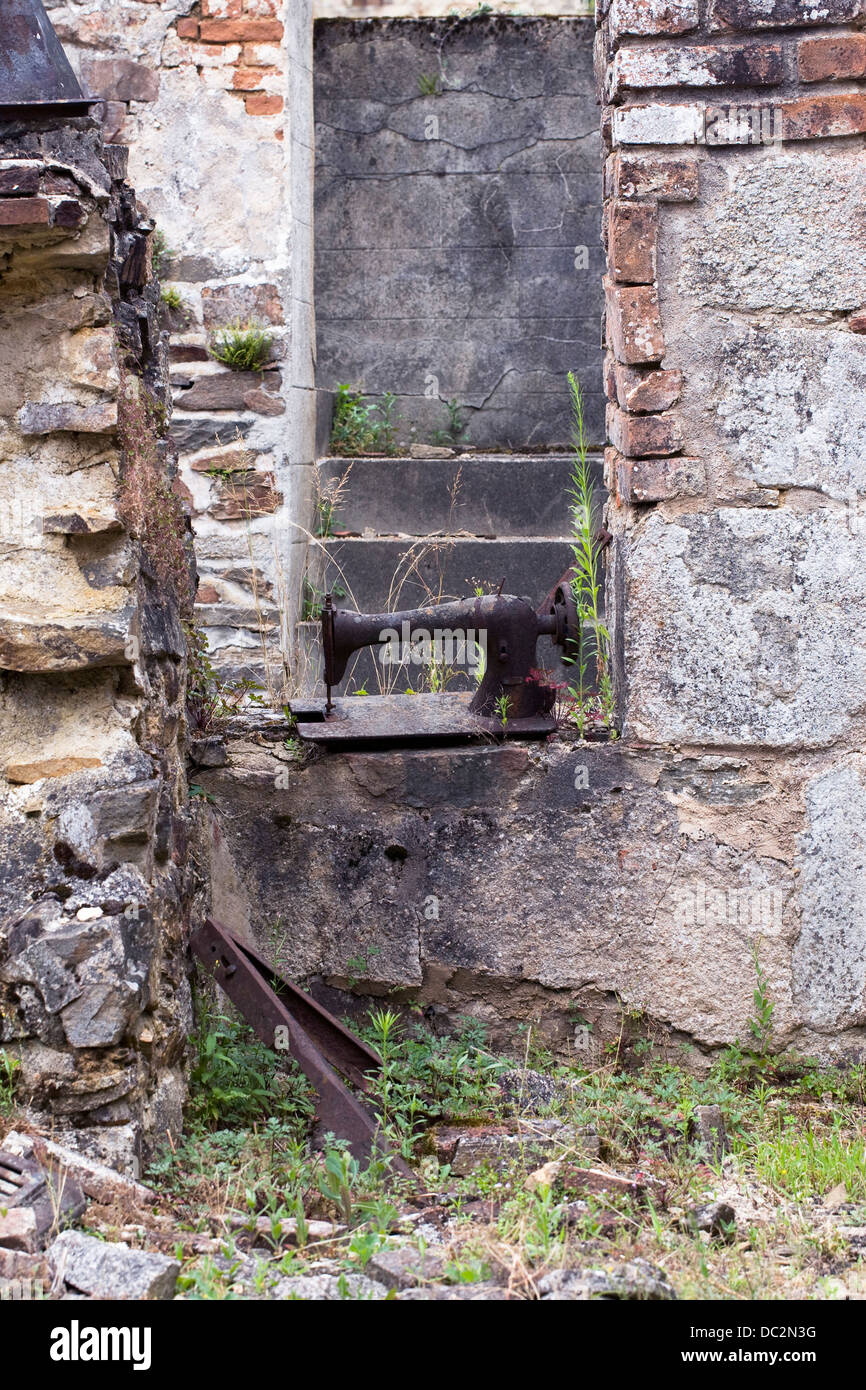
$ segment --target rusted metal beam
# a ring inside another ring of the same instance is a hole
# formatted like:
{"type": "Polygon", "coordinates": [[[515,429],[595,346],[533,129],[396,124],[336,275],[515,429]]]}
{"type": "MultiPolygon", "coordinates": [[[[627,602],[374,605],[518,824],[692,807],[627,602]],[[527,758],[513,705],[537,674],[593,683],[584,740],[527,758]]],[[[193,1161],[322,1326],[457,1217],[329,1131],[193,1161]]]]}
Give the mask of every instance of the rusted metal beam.
{"type": "Polygon", "coordinates": [[[382,1066],[379,1057],[310,997],[277,974],[263,959],[210,919],[191,939],[190,948],[209,974],[233,1002],[265,1045],[276,1050],[277,1028],[284,1029],[289,1052],[319,1094],[317,1114],[321,1128],[347,1140],[351,1153],[361,1161],[377,1155],[389,1162],[393,1170],[415,1181],[411,1168],[387,1144],[376,1116],[361,1103],[338,1076],[333,1066],[339,1066],[347,1075],[364,1083],[363,1072],[382,1066]]]}

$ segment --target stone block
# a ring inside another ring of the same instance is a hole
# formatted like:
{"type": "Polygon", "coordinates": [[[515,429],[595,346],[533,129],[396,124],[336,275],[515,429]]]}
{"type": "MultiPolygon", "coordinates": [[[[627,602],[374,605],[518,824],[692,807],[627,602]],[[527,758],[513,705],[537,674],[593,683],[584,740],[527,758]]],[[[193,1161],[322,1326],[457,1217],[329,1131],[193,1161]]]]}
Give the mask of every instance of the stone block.
{"type": "Polygon", "coordinates": [[[614,451],[612,484],[618,501],[624,503],[645,504],[703,495],[706,490],[706,473],[703,461],[697,458],[627,458],[614,451]]]}
{"type": "Polygon", "coordinates": [[[45,435],[53,433],[77,433],[100,434],[113,433],[117,427],[117,401],[103,401],[87,406],[74,403],[26,403],[18,413],[18,425],[24,435],[45,435]]]}
{"type": "Polygon", "coordinates": [[[72,1290],[91,1298],[119,1300],[160,1300],[173,1298],[180,1267],[179,1262],[161,1254],[134,1249],[123,1243],[106,1242],[75,1231],[66,1231],[57,1237],[46,1253],[56,1279],[72,1290]]]}
{"type": "Polygon", "coordinates": [[[45,198],[33,197],[19,197],[7,198],[0,198],[0,227],[26,227],[42,225],[48,226],[50,220],[50,205],[45,198]]]}
{"type": "Polygon", "coordinates": [[[859,229],[860,211],[866,198],[866,173],[859,151],[846,152],[798,148],[796,158],[745,160],[702,206],[699,232],[689,217],[665,228],[665,235],[675,239],[681,260],[678,279],[680,291],[700,304],[745,310],[855,310],[863,303],[863,286],[866,281],[866,242],[859,229]]]}
{"type": "Polygon", "coordinates": [[[237,321],[242,323],[258,321],[278,325],[284,322],[279,287],[272,282],[249,286],[229,283],[214,287],[206,286],[202,289],[202,303],[204,324],[207,329],[217,329],[228,326],[237,321]]]}
{"type": "Polygon", "coordinates": [[[626,557],[626,600],[630,617],[625,637],[630,689],[627,729],[635,736],[662,742],[818,749],[850,733],[861,706],[866,640],[849,618],[866,604],[866,571],[862,563],[863,537],[850,534],[844,517],[821,510],[797,515],[788,509],[729,508],[714,515],[694,514],[667,521],[654,511],[630,540],[626,557]]]}

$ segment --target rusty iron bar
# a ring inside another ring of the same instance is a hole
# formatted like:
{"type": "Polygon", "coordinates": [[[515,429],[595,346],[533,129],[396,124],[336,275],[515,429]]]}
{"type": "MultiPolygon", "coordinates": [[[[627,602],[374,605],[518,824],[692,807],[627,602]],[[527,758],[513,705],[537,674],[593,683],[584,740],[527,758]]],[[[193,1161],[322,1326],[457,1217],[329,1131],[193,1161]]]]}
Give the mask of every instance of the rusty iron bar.
{"type": "Polygon", "coordinates": [[[70,117],[86,115],[96,99],[86,97],[40,0],[0,0],[0,119],[62,115],[70,117]]]}
{"type": "Polygon", "coordinates": [[[369,1085],[363,1072],[382,1067],[379,1056],[310,997],[282,977],[254,951],[238,942],[229,932],[210,919],[190,939],[190,949],[267,1046],[276,1050],[276,1028],[285,1028],[289,1052],[318,1093],[317,1118],[322,1129],[348,1141],[350,1151],[357,1159],[369,1160],[378,1154],[396,1173],[415,1181],[411,1168],[387,1144],[376,1116],[362,1104],[337,1075],[336,1066],[360,1085],[369,1085]]]}

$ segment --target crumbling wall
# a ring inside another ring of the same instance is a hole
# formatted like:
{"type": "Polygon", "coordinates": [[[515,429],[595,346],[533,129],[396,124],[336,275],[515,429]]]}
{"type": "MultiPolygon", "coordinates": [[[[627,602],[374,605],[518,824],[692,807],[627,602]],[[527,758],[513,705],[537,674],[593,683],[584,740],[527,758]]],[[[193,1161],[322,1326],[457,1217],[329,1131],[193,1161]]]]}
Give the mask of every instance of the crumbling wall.
{"type": "Polygon", "coordinates": [[[215,800],[214,877],[235,926],[279,947],[288,968],[323,992],[350,988],[364,1002],[392,990],[435,1014],[472,1012],[491,1022],[499,1044],[520,1051],[529,1022],[553,1045],[589,1051],[635,1026],[697,1059],[750,1034],[758,962],[773,1011],[773,1044],[832,1059],[862,1058],[866,1023],[866,894],[863,871],[864,763],[864,388],[866,381],[863,206],[866,50],[863,0],[613,0],[598,6],[597,63],[605,144],[608,446],[608,602],[616,655],[622,739],[606,746],[335,753],[300,767],[279,733],[255,730],[231,744],[228,767],[207,775],[215,800]]]}
{"type": "Polygon", "coordinates": [[[217,666],[226,677],[251,677],[279,694],[284,674],[280,648],[292,662],[293,632],[306,552],[304,528],[310,525],[315,416],[312,286],[312,26],[309,0],[174,0],[158,6],[147,0],[59,0],[48,11],[86,90],[106,99],[107,133],[130,147],[130,178],[155,218],[162,241],[159,269],[164,288],[178,297],[161,311],[172,332],[173,435],[179,451],[184,497],[193,522],[201,581],[196,608],[217,666]],[[256,323],[271,339],[270,357],[263,372],[229,370],[208,354],[221,328],[256,323]]]}
{"type": "MultiPolygon", "coordinates": [[[[863,521],[866,360],[866,240],[863,220],[866,42],[863,0],[830,0],[820,7],[797,0],[611,0],[598,6],[597,71],[605,105],[606,170],[608,455],[615,635],[626,740],[687,751],[699,778],[725,758],[746,769],[769,768],[782,794],[763,834],[724,836],[719,848],[756,873],[783,871],[793,906],[789,989],[795,1015],[828,1047],[835,1035],[858,1033],[866,1022],[866,895],[862,876],[866,659],[860,618],[865,602],[863,521]]],[[[682,834],[689,840],[709,835],[705,818],[681,813],[682,834]]]]}
{"type": "Polygon", "coordinates": [[[61,1130],[76,1128],[80,1145],[127,1169],[182,1124],[184,1050],[192,1015],[183,940],[191,888],[187,863],[191,827],[183,762],[186,641],[181,620],[192,613],[193,575],[185,518],[171,484],[175,458],[166,431],[170,402],[166,340],[158,322],[159,292],[151,274],[152,226],[125,180],[126,150],[103,144],[96,122],[82,117],[65,125],[41,121],[0,124],[0,894],[0,1044],[19,1064],[17,1098],[61,1130]]]}

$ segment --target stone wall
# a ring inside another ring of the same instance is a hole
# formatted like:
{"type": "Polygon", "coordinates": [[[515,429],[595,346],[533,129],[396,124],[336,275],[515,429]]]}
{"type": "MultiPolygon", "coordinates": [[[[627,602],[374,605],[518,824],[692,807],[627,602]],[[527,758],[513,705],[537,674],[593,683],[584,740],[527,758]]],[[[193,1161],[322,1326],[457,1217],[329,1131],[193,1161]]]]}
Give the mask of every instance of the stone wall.
{"type": "Polygon", "coordinates": [[[164,238],[159,270],[165,289],[178,292],[179,307],[163,307],[163,321],[172,331],[173,426],[188,509],[192,515],[200,574],[197,617],[206,628],[216,664],[228,676],[253,676],[278,695],[285,673],[279,647],[292,662],[292,623],[302,580],[306,548],[302,529],[310,523],[311,464],[314,457],[314,337],[312,299],[312,27],[309,0],[112,0],[49,0],[49,14],[86,88],[105,99],[108,132],[130,146],[130,175],[164,238]],[[266,372],[229,371],[208,354],[219,329],[249,322],[258,324],[272,339],[266,372]]]}
{"type": "Polygon", "coordinates": [[[539,449],[567,445],[571,424],[566,373],[574,369],[585,389],[590,440],[600,445],[604,429],[599,347],[603,258],[600,242],[602,157],[592,74],[593,21],[487,17],[458,20],[321,21],[316,24],[316,290],[319,385],[329,392],[344,381],[373,396],[396,393],[400,442],[434,443],[450,422],[446,403],[455,399],[475,448],[539,449]]]}
{"type": "Polygon", "coordinates": [[[61,1130],[76,1128],[79,1145],[131,1171],[155,1143],[180,1130],[191,1006],[183,937],[191,893],[187,853],[191,832],[183,761],[186,642],[181,620],[192,615],[193,581],[186,521],[171,484],[175,460],[167,432],[170,398],[166,341],[158,322],[159,290],[151,274],[152,226],[125,180],[126,150],[103,143],[96,122],[84,117],[64,126],[43,122],[0,125],[0,735],[0,1044],[20,1062],[18,1098],[61,1130]]]}
{"type": "Polygon", "coordinates": [[[609,530],[609,616],[613,627],[622,736],[615,744],[340,753],[297,766],[295,750],[260,729],[237,737],[227,767],[207,776],[219,808],[212,850],[214,881],[237,929],[280,947],[284,964],[328,999],[349,988],[360,1008],[382,993],[419,1005],[433,1017],[468,1012],[488,1019],[500,1045],[521,1051],[529,1022],[554,1046],[587,1051],[639,1028],[696,1062],[737,1038],[748,1041],[758,959],[774,1009],[772,1042],[831,1059],[862,1058],[866,1023],[866,895],[863,876],[864,756],[864,385],[866,381],[863,204],[865,106],[863,0],[831,0],[819,9],[800,0],[612,0],[599,6],[596,54],[605,163],[609,530]],[[291,889],[306,874],[304,898],[291,889]]]}
{"type": "MultiPolygon", "coordinates": [[[[820,8],[799,0],[612,0],[600,6],[596,69],[604,100],[607,279],[608,484],[612,492],[614,622],[626,740],[687,751],[701,780],[725,760],[750,771],[756,804],[771,812],[775,785],[782,797],[761,833],[721,835],[717,850],[758,875],[783,873],[791,901],[790,998],[801,1024],[828,1039],[866,1024],[866,897],[862,872],[863,739],[866,662],[860,617],[865,605],[863,521],[866,359],[866,243],[863,220],[866,42],[863,0],[831,0],[820,8]]],[[[708,833],[684,808],[680,826],[686,841],[708,833]]]]}

